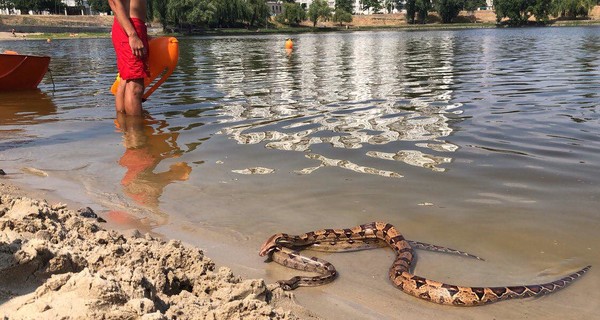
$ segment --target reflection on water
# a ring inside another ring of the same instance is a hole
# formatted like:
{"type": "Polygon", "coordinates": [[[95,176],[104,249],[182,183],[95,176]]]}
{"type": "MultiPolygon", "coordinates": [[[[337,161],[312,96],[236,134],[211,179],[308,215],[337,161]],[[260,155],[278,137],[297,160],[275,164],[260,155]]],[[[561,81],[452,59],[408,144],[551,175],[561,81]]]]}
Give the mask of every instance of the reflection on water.
{"type": "Polygon", "coordinates": [[[0,125],[4,126],[17,125],[26,125],[37,124],[49,121],[54,121],[55,119],[45,117],[56,113],[57,109],[49,96],[39,90],[30,90],[32,91],[12,92],[0,92],[0,100],[2,104],[0,111],[0,125]]]}
{"type": "Polygon", "coordinates": [[[459,147],[443,139],[452,133],[448,115],[461,113],[461,104],[452,102],[454,80],[452,62],[454,40],[450,37],[422,39],[409,42],[389,41],[374,33],[373,37],[351,37],[347,40],[336,37],[314,37],[302,39],[299,49],[278,58],[269,58],[269,51],[252,51],[243,56],[238,56],[237,42],[219,43],[219,54],[214,56],[215,75],[219,90],[226,93],[219,111],[222,128],[219,133],[228,135],[240,144],[263,144],[268,149],[305,152],[307,158],[319,161],[320,166],[297,170],[304,174],[312,173],[318,167],[333,166],[358,172],[391,177],[402,177],[400,173],[363,165],[366,155],[377,159],[397,161],[438,171],[445,171],[440,165],[451,162],[452,158],[431,153],[447,153],[456,151],[459,147]],[[340,153],[323,149],[324,155],[311,150],[320,144],[328,144],[334,148],[358,150],[347,158],[339,159],[340,153]],[[396,149],[392,153],[382,151],[396,149]]]}
{"type": "Polygon", "coordinates": [[[182,151],[178,146],[176,141],[179,133],[165,131],[168,125],[165,121],[155,120],[148,116],[144,117],[127,116],[118,112],[116,123],[117,127],[123,134],[123,143],[125,151],[118,164],[128,169],[121,181],[124,193],[140,205],[154,209],[158,209],[159,199],[167,185],[175,181],[184,181],[188,179],[192,169],[186,162],[178,162],[170,166],[168,170],[159,173],[154,172],[162,160],[170,158],[175,158],[181,155],[182,151]]]}
{"type": "Polygon", "coordinates": [[[376,168],[361,166],[346,160],[337,159],[333,159],[327,158],[321,155],[311,153],[305,156],[310,159],[318,160],[322,163],[320,165],[315,167],[305,168],[296,172],[300,174],[309,174],[322,167],[332,166],[341,168],[349,170],[360,173],[364,173],[373,174],[386,177],[392,177],[399,178],[404,177],[398,173],[390,171],[376,169],[376,168]]]}
{"type": "Polygon", "coordinates": [[[23,126],[40,124],[58,120],[54,117],[48,117],[57,113],[57,107],[49,96],[39,90],[30,90],[32,91],[12,92],[0,92],[0,150],[9,149],[27,143],[35,138],[25,134],[23,126]]]}

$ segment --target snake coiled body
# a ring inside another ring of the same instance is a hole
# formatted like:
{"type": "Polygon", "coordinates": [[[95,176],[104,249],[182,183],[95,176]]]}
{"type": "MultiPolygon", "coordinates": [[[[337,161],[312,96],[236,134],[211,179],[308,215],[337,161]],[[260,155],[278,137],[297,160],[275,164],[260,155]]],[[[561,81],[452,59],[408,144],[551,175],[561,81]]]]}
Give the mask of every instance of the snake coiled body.
{"type": "Polygon", "coordinates": [[[566,286],[587,272],[591,266],[587,266],[576,272],[551,282],[531,285],[492,287],[467,287],[448,284],[423,278],[413,274],[410,271],[414,256],[413,246],[417,248],[457,254],[478,258],[462,251],[406,240],[392,224],[381,222],[374,222],[351,228],[339,229],[326,229],[309,232],[301,235],[290,235],[281,233],[271,236],[262,246],[259,254],[263,256],[268,255],[276,262],[288,267],[300,270],[316,272],[320,276],[312,277],[304,277],[298,276],[278,282],[284,290],[293,290],[300,286],[315,286],[325,284],[334,280],[337,275],[335,267],[328,262],[317,258],[310,258],[300,255],[297,250],[308,248],[324,251],[359,250],[384,245],[390,246],[396,252],[396,257],[389,271],[389,276],[393,284],[401,290],[413,296],[439,304],[459,306],[476,306],[509,299],[539,296],[554,292],[566,286]]]}

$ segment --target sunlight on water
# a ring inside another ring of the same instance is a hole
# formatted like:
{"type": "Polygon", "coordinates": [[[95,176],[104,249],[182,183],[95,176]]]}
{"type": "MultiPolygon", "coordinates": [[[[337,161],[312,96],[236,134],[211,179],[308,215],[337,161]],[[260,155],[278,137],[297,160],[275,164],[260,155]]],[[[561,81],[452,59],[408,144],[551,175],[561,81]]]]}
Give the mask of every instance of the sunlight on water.
{"type": "Polygon", "coordinates": [[[439,165],[451,162],[452,157],[435,155],[427,152],[453,152],[459,147],[443,140],[452,133],[448,118],[461,113],[461,103],[451,103],[453,78],[451,58],[453,40],[450,36],[442,39],[432,38],[406,43],[401,38],[389,39],[391,34],[356,35],[343,38],[337,36],[307,37],[301,39],[297,50],[286,55],[277,48],[266,47],[271,53],[261,51],[240,57],[236,51],[237,42],[218,44],[219,54],[215,53],[216,82],[220,91],[228,93],[219,108],[223,128],[218,132],[232,138],[240,144],[263,144],[268,149],[303,152],[307,158],[321,162],[317,167],[298,169],[304,175],[324,166],[333,166],[358,172],[391,177],[401,177],[400,173],[354,163],[347,159],[331,158],[327,149],[323,155],[311,152],[315,145],[326,144],[334,148],[356,149],[351,158],[359,158],[361,162],[368,162],[368,157],[402,162],[443,172],[439,165]],[[428,141],[428,143],[411,143],[418,141],[428,141]],[[373,55],[372,47],[377,49],[373,55]]]}

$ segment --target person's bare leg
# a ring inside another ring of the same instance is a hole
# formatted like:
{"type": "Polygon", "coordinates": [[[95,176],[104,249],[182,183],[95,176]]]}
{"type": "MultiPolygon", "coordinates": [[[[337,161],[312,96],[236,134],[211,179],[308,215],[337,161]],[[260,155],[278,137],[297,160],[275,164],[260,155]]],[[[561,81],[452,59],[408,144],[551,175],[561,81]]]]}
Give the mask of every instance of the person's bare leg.
{"type": "Polygon", "coordinates": [[[121,79],[117,88],[117,90],[115,96],[115,108],[118,113],[125,113],[125,107],[124,105],[125,101],[124,101],[126,82],[128,82],[122,79],[121,79]]]}
{"type": "Polygon", "coordinates": [[[142,98],[144,89],[143,84],[143,79],[133,79],[131,80],[127,80],[125,91],[124,99],[125,105],[125,114],[133,116],[138,116],[142,115],[142,98]]]}

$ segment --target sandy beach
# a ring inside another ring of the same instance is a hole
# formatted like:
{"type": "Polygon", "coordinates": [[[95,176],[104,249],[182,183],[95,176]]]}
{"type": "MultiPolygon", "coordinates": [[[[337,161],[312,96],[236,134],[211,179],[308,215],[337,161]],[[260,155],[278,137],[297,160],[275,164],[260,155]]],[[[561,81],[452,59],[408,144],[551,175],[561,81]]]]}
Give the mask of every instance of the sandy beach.
{"type": "Polygon", "coordinates": [[[15,35],[14,35],[10,32],[0,32],[0,40],[22,40],[23,38],[26,34],[20,33],[15,33],[15,35]]]}
{"type": "Polygon", "coordinates": [[[73,209],[62,203],[50,203],[44,200],[27,197],[26,192],[12,185],[0,183],[0,302],[0,316],[4,319],[250,319],[309,319],[314,317],[295,303],[292,295],[284,292],[275,285],[266,285],[262,279],[243,279],[234,275],[230,269],[217,265],[198,248],[190,247],[177,240],[164,241],[158,237],[132,230],[122,232],[105,228],[103,219],[85,208],[73,209]]]}

